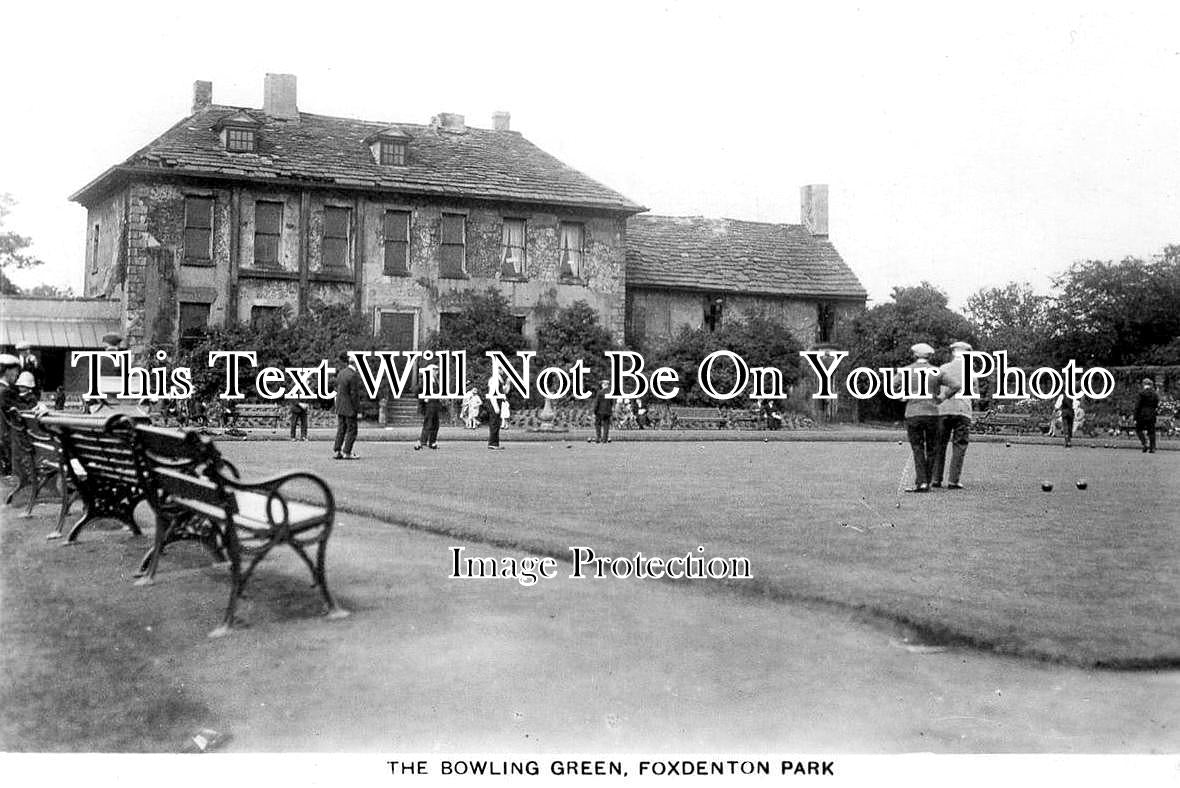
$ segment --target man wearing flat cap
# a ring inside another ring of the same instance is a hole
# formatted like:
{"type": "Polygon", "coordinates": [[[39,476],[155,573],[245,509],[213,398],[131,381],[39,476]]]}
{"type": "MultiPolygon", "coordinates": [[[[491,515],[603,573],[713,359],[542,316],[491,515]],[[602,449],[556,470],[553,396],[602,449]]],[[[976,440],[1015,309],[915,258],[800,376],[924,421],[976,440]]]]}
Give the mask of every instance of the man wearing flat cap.
{"type": "MultiPolygon", "coordinates": [[[[939,432],[932,473],[932,486],[941,488],[946,468],[946,454],[948,443],[953,447],[949,471],[946,480],[948,489],[955,490],[962,489],[960,478],[969,440],[972,412],[971,400],[956,397],[942,390],[943,400],[939,406],[939,432]]],[[[965,342],[957,341],[950,344],[951,359],[940,367],[941,372],[956,384],[957,390],[961,390],[965,375],[965,352],[972,350],[972,346],[965,342]]]]}
{"type": "Polygon", "coordinates": [[[906,397],[905,422],[915,468],[915,484],[906,492],[929,493],[939,434],[939,406],[944,400],[958,392],[961,385],[929,361],[935,351],[928,343],[920,342],[910,348],[915,361],[894,373],[895,386],[907,383],[906,390],[911,394],[906,397]],[[922,378],[927,378],[924,387],[922,378]]]}

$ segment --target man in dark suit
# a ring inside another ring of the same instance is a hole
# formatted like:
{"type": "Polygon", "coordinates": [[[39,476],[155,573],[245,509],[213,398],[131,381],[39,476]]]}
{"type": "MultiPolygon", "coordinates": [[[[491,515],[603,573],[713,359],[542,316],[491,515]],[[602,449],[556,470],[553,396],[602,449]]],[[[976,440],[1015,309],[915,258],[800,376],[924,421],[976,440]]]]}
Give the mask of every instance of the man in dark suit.
{"type": "Polygon", "coordinates": [[[593,403],[593,411],[595,418],[595,443],[610,443],[609,435],[614,405],[614,401],[608,398],[609,382],[605,379],[600,381],[600,387],[595,393],[593,403]]]}
{"type": "Polygon", "coordinates": [[[4,417],[4,412],[18,410],[17,393],[15,386],[15,382],[20,372],[20,362],[18,358],[9,354],[0,354],[0,474],[6,477],[12,474],[13,470],[11,445],[12,441],[12,436],[7,426],[7,421],[4,417]]]}
{"type": "Polygon", "coordinates": [[[1156,453],[1156,426],[1159,402],[1159,395],[1155,390],[1153,378],[1143,378],[1142,387],[1137,398],[1134,414],[1135,428],[1136,435],[1140,441],[1143,453],[1156,453]]]}
{"type": "Polygon", "coordinates": [[[438,399],[419,399],[419,409],[423,419],[422,427],[419,440],[414,447],[415,452],[425,446],[431,449],[438,449],[437,441],[441,415],[444,410],[443,402],[438,399]]]}
{"type": "Polygon", "coordinates": [[[361,386],[360,377],[347,353],[342,351],[338,357],[340,365],[336,380],[335,412],[337,416],[338,424],[334,447],[334,459],[358,459],[351,451],[357,435],[357,426],[361,397],[361,386]]]}

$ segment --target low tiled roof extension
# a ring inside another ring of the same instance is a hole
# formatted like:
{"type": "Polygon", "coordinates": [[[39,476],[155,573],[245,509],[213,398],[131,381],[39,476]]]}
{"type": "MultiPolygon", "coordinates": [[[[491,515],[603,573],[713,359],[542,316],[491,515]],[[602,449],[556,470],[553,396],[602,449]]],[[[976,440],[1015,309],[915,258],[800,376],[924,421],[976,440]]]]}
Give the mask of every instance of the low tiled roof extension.
{"type": "Polygon", "coordinates": [[[628,287],[651,287],[790,296],[808,296],[863,300],[868,296],[866,290],[827,238],[812,235],[802,225],[776,224],[726,219],[640,215],[628,220],[626,282],[628,287]]]}

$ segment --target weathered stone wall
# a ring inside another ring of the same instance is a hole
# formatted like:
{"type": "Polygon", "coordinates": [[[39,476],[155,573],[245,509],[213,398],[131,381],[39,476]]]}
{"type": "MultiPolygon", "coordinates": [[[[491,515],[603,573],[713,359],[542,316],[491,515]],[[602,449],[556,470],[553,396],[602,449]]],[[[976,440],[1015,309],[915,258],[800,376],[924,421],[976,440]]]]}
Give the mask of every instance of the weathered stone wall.
{"type": "Polygon", "coordinates": [[[559,214],[512,209],[496,210],[417,201],[372,201],[365,203],[362,244],[363,258],[364,307],[375,313],[381,310],[417,313],[420,344],[431,330],[438,330],[441,313],[457,309],[464,293],[495,288],[505,295],[515,313],[525,317],[524,334],[533,342],[539,321],[555,307],[565,306],[582,299],[598,312],[601,321],[618,339],[622,340],[625,308],[624,289],[625,226],[617,219],[574,214],[559,214]],[[409,275],[384,275],[383,217],[386,210],[410,211],[409,275]],[[441,277],[441,229],[443,213],[461,213],[467,216],[466,249],[466,278],[441,277]],[[501,245],[504,216],[526,219],[526,250],[523,276],[503,276],[501,270],[501,245]],[[559,226],[562,221],[583,223],[585,250],[582,273],[578,279],[562,278],[559,273],[559,226]]]}
{"type": "Polygon", "coordinates": [[[169,345],[176,340],[180,301],[210,303],[210,325],[224,324],[228,300],[229,268],[232,227],[229,190],[193,187],[172,183],[140,183],[129,186],[126,270],[125,327],[128,345],[137,352],[154,345],[169,345]],[[214,201],[212,265],[194,265],[184,257],[184,217],[186,196],[212,197],[214,201]]]}
{"type": "MultiPolygon", "coordinates": [[[[685,325],[694,330],[704,325],[708,298],[717,293],[640,288],[633,288],[627,293],[628,311],[628,342],[634,346],[649,347],[674,337],[685,325]]],[[[819,299],[814,299],[753,295],[724,294],[722,322],[739,320],[752,314],[761,313],[790,329],[797,340],[806,348],[819,340],[819,299]]],[[[864,308],[860,302],[835,301],[827,302],[834,311],[833,334],[837,334],[840,326],[864,308]]]]}
{"type": "Polygon", "coordinates": [[[525,335],[532,340],[540,319],[557,307],[584,300],[597,310],[604,325],[622,340],[625,315],[625,221],[616,218],[576,213],[539,212],[516,206],[495,207],[421,199],[402,200],[382,195],[359,196],[343,192],[206,187],[177,181],[132,184],[126,192],[127,247],[122,268],[118,264],[119,231],[104,229],[118,227],[124,198],[116,195],[91,209],[91,224],[100,224],[100,271],[87,277],[88,292],[125,279],[125,323],[129,344],[136,349],[176,341],[180,302],[210,303],[210,325],[249,320],[253,306],[288,306],[294,314],[316,299],[329,303],[357,303],[375,319],[380,310],[416,313],[419,343],[439,325],[439,314],[456,308],[465,292],[497,288],[508,298],[515,313],[525,317],[525,335]],[[184,215],[186,195],[214,198],[212,265],[196,265],[184,252],[184,215]],[[410,212],[409,275],[384,275],[384,211],[403,210],[410,212]],[[343,268],[324,267],[322,251],[324,212],[327,205],[351,208],[349,265],[343,268]],[[441,225],[443,212],[467,216],[465,278],[441,278],[441,225]],[[255,204],[261,200],[283,203],[277,265],[262,265],[255,262],[255,204]],[[526,219],[526,263],[522,276],[504,276],[501,271],[502,220],[506,217],[526,219]],[[585,230],[585,250],[581,276],[575,279],[559,275],[559,226],[562,221],[583,223],[585,230]]]}
{"type": "Polygon", "coordinates": [[[87,297],[121,295],[125,274],[123,267],[124,250],[123,243],[126,190],[119,190],[88,209],[83,295],[87,297]]]}

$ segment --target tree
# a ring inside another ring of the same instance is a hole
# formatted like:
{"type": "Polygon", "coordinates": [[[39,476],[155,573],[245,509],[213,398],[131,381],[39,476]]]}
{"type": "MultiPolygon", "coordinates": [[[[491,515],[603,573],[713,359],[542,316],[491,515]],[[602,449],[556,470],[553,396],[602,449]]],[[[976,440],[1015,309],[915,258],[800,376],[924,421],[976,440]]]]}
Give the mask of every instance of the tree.
{"type": "Polygon", "coordinates": [[[589,381],[603,376],[607,367],[605,352],[616,347],[610,332],[600,324],[597,312],[585,301],[579,300],[566,307],[558,308],[555,313],[537,328],[537,354],[536,362],[539,368],[554,366],[567,368],[580,359],[590,372],[589,381]]]}
{"type": "Polygon", "coordinates": [[[893,288],[892,302],[877,305],[856,316],[850,324],[846,338],[853,366],[886,367],[900,367],[912,361],[910,346],[924,341],[938,349],[947,347],[951,342],[960,340],[978,344],[976,329],[967,318],[949,308],[946,294],[927,281],[917,286],[893,288]]]}
{"type": "MultiPolygon", "coordinates": [[[[739,356],[751,367],[773,367],[782,371],[785,387],[798,381],[801,345],[788,327],[761,313],[753,313],[739,320],[726,320],[718,330],[710,331],[705,327],[694,329],[684,327],[678,335],[645,358],[647,370],[666,365],[678,372],[682,389],[679,399],[690,405],[715,405],[720,403],[703,393],[697,385],[698,366],[711,353],[718,350],[728,350],[739,356]]],[[[731,365],[718,363],[710,380],[718,391],[728,390],[735,383],[731,365]]],[[[736,407],[744,406],[748,400],[748,390],[725,404],[736,407]]]]}
{"type": "Polygon", "coordinates": [[[966,312],[977,330],[984,350],[1006,350],[1013,364],[1031,367],[1046,363],[1052,354],[1047,346],[1050,335],[1049,312],[1053,302],[1050,297],[1036,294],[1028,283],[1012,282],[1003,287],[980,289],[968,299],[966,312]]]}
{"type": "MultiPolygon", "coordinates": [[[[31,240],[12,231],[0,232],[0,294],[19,294],[22,290],[8,278],[6,269],[26,269],[44,264],[42,260],[27,254],[24,250],[32,244],[31,240]]],[[[0,228],[2,228],[6,217],[16,203],[10,194],[0,194],[0,228]]]]}
{"type": "MultiPolygon", "coordinates": [[[[877,305],[854,318],[844,336],[851,357],[844,362],[849,368],[864,366],[875,369],[884,367],[897,368],[913,361],[910,347],[923,341],[938,349],[946,348],[951,342],[960,340],[978,344],[976,330],[967,318],[949,308],[946,294],[927,281],[917,286],[893,288],[892,302],[877,305]]],[[[905,404],[879,395],[861,404],[860,411],[862,417],[901,418],[905,404]]]]}
{"type": "Polygon", "coordinates": [[[65,287],[49,284],[38,284],[27,291],[27,295],[39,297],[70,298],[75,296],[73,289],[67,286],[65,287]]]}
{"type": "Polygon", "coordinates": [[[1075,358],[1079,364],[1127,365],[1169,354],[1168,347],[1180,334],[1180,245],[1171,245],[1149,261],[1129,257],[1120,262],[1089,260],[1076,263],[1053,283],[1061,291],[1048,316],[1053,329],[1051,340],[1059,363],[1075,358]]]}
{"type": "MultiPolygon", "coordinates": [[[[329,305],[314,300],[309,306],[307,317],[295,320],[289,315],[266,319],[256,326],[238,325],[213,329],[195,341],[183,342],[179,350],[169,347],[161,348],[169,352],[173,366],[188,366],[192,372],[195,397],[206,401],[225,389],[225,362],[212,369],[208,365],[208,352],[222,350],[256,351],[259,366],[298,367],[316,367],[325,359],[331,366],[336,366],[336,355],[343,350],[372,350],[375,346],[369,317],[353,311],[348,305],[329,305]]],[[[258,370],[243,364],[239,372],[239,388],[248,398],[254,395],[254,380],[258,370]]]]}
{"type": "Polygon", "coordinates": [[[510,357],[526,344],[519,328],[519,319],[511,312],[508,300],[496,289],[488,288],[484,293],[463,293],[458,312],[450,314],[445,324],[437,332],[433,332],[428,343],[435,350],[466,351],[469,383],[486,379],[490,372],[490,362],[484,354],[488,351],[500,351],[510,357]]]}

